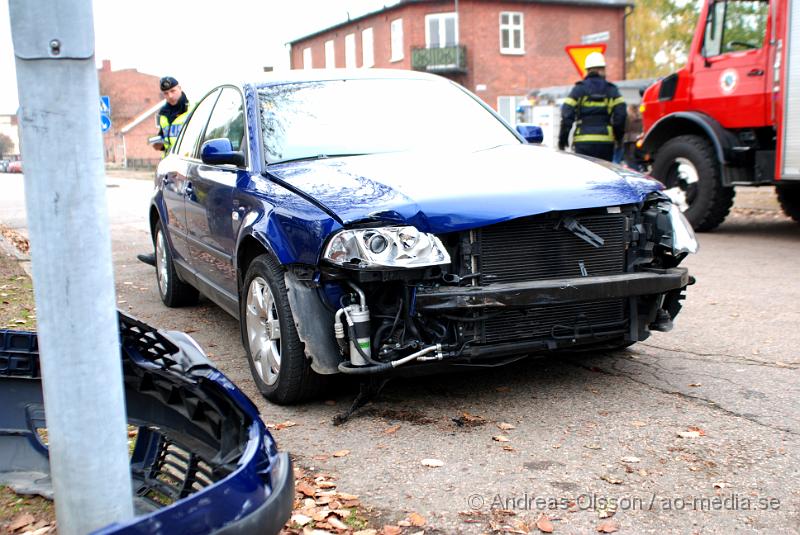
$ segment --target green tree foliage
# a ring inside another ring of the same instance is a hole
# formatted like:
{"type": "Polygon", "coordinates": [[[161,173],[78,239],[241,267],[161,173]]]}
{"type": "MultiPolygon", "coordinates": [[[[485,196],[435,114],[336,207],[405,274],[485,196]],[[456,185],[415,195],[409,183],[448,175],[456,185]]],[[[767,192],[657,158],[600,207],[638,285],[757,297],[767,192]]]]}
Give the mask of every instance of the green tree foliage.
{"type": "Polygon", "coordinates": [[[626,39],[626,48],[628,56],[626,60],[626,71],[628,79],[657,77],[666,75],[682,67],[685,63],[703,0],[636,0],[633,13],[627,18],[626,39]]]}

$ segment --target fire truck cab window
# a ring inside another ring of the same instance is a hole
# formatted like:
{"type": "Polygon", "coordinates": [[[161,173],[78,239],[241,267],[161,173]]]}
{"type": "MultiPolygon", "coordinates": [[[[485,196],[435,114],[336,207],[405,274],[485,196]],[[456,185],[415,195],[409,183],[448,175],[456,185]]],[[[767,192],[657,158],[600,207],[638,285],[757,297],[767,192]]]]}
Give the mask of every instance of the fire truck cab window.
{"type": "Polygon", "coordinates": [[[706,26],[704,38],[703,53],[704,57],[711,57],[727,53],[760,48],[764,45],[769,7],[768,1],[758,0],[723,0],[713,4],[706,26]]]}

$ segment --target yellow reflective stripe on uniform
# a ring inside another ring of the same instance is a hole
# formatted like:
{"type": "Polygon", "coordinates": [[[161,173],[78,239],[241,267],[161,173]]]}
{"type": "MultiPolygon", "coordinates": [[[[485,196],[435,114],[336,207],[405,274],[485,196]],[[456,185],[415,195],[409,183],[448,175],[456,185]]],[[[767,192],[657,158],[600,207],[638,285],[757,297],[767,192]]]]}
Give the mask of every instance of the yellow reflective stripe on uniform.
{"type": "Polygon", "coordinates": [[[612,107],[614,107],[620,104],[624,104],[624,99],[623,97],[619,97],[612,100],[609,105],[612,107]]]}
{"type": "Polygon", "coordinates": [[[588,142],[613,142],[614,140],[613,136],[604,134],[586,134],[584,135],[576,135],[573,140],[575,143],[588,142]]]}
{"type": "Polygon", "coordinates": [[[605,99],[601,101],[586,101],[582,102],[581,106],[586,107],[608,107],[609,105],[608,99],[605,99]]]}
{"type": "Polygon", "coordinates": [[[614,142],[613,129],[611,126],[607,126],[607,134],[581,134],[579,130],[576,133],[573,141],[577,143],[580,142],[614,142]]]}
{"type": "Polygon", "coordinates": [[[566,97],[563,103],[566,105],[573,107],[574,107],[577,105],[577,101],[576,100],[569,97],[566,97]]]}

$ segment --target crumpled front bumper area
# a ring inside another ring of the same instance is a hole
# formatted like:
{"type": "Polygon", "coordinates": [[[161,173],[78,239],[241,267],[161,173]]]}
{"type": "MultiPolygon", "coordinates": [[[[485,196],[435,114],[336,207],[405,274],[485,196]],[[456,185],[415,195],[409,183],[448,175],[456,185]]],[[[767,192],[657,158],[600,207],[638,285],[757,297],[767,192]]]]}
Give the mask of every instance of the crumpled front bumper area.
{"type": "MultiPolygon", "coordinates": [[[[159,331],[120,313],[119,318],[123,372],[129,428],[136,436],[131,458],[136,517],[124,523],[113,524],[94,532],[103,534],[260,533],[278,533],[289,518],[294,497],[294,477],[289,455],[279,452],[250,400],[210,363],[196,343],[184,333],[159,331]]],[[[0,425],[0,484],[8,484],[18,492],[51,496],[44,410],[36,332],[0,331],[0,425]]]]}
{"type": "Polygon", "coordinates": [[[417,291],[416,304],[420,310],[428,312],[438,312],[490,307],[511,307],[547,305],[658,294],[682,288],[691,283],[687,268],[672,268],[670,269],[645,269],[640,272],[615,275],[571,278],[498,284],[484,287],[479,286],[467,287],[441,287],[417,291]]]}

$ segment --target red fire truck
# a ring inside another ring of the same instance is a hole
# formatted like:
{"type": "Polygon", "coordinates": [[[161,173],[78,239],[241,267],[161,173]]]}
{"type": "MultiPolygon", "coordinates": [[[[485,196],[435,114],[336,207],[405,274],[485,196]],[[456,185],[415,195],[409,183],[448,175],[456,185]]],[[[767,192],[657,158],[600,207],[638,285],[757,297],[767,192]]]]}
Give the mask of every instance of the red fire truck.
{"type": "Polygon", "coordinates": [[[681,207],[697,231],[709,231],[723,222],[733,203],[734,186],[775,185],[779,201],[787,214],[800,223],[800,4],[791,0],[705,0],[685,67],[650,86],[643,95],[644,150],[653,156],[652,175],[666,184],[667,192],[681,207]]]}

